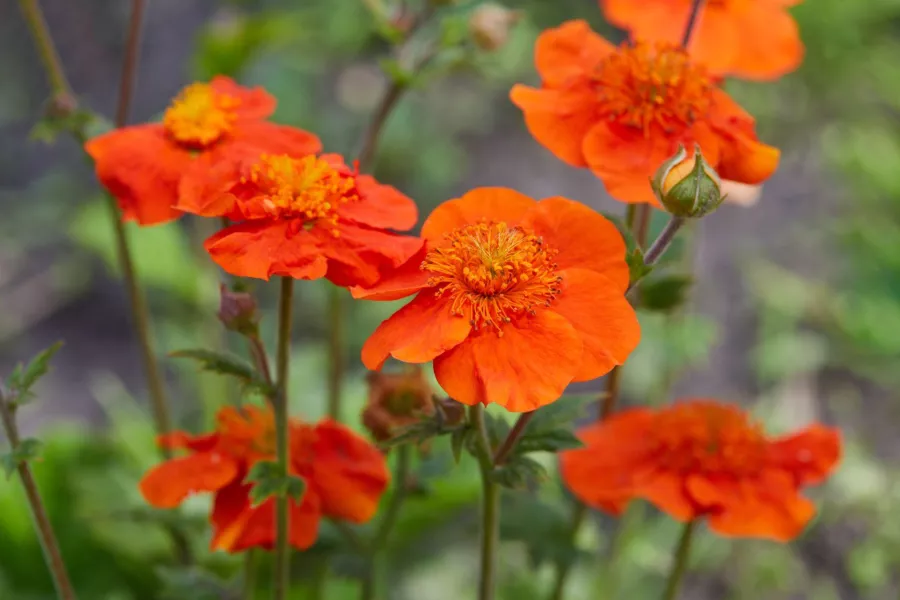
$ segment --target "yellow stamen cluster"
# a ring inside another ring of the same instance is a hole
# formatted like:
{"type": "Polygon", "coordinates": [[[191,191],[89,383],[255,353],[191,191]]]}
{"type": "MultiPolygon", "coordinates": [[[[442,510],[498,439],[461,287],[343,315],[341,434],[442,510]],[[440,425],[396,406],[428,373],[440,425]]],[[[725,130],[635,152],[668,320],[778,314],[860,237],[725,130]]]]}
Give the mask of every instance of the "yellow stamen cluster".
{"type": "Polygon", "coordinates": [[[338,207],[343,203],[358,200],[355,179],[340,172],[325,160],[312,155],[297,159],[286,155],[262,155],[259,162],[251,168],[249,177],[241,179],[243,184],[251,183],[262,193],[252,199],[269,218],[302,219],[305,225],[323,224],[331,227],[333,235],[338,236],[339,232],[336,228],[338,207]]]}
{"type": "Polygon", "coordinates": [[[656,415],[653,431],[654,440],[661,464],[674,471],[692,473],[700,472],[714,474],[751,474],[758,471],[765,463],[766,440],[759,425],[750,421],[747,415],[737,407],[696,401],[681,403],[656,415]]]}
{"type": "Polygon", "coordinates": [[[535,308],[550,306],[559,293],[561,280],[554,259],[559,251],[545,246],[542,239],[521,227],[510,227],[504,222],[484,222],[458,228],[446,236],[446,243],[429,251],[420,267],[431,274],[428,284],[438,288],[438,295],[448,295],[452,300],[451,309],[454,314],[467,317],[475,330],[487,325],[493,327],[502,335],[502,325],[527,314],[535,314],[535,308]]]}
{"type": "Polygon", "coordinates": [[[601,114],[612,121],[639,129],[648,138],[655,124],[666,133],[676,133],[684,130],[708,112],[711,105],[712,83],[704,69],[691,63],[687,53],[675,46],[662,44],[653,45],[639,42],[611,54],[598,65],[592,77],[601,114]]]}
{"type": "Polygon", "coordinates": [[[236,118],[235,109],[240,105],[240,99],[216,91],[209,84],[195,83],[186,87],[172,103],[164,114],[163,123],[168,135],[178,142],[192,148],[204,148],[216,142],[233,129],[236,118]]]}

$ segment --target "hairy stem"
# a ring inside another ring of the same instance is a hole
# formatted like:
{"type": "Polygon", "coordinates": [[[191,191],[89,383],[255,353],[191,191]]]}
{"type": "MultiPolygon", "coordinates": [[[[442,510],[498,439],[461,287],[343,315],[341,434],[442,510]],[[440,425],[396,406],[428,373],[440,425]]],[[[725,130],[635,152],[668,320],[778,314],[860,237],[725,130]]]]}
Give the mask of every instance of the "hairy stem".
{"type": "Polygon", "coordinates": [[[687,569],[693,536],[696,526],[697,520],[691,520],[684,525],[676,550],[671,570],[668,578],[663,596],[663,600],[675,600],[678,595],[684,575],[687,569]]]}
{"type": "Polygon", "coordinates": [[[327,413],[330,418],[336,421],[341,421],[341,407],[343,375],[345,366],[344,355],[345,346],[344,331],[344,312],[342,304],[342,290],[337,286],[331,285],[328,292],[329,345],[328,383],[327,392],[327,413]]]}
{"type": "Polygon", "coordinates": [[[44,69],[47,75],[53,94],[71,96],[71,90],[57,50],[51,36],[41,9],[36,0],[19,0],[20,8],[27,25],[36,45],[44,69]]]}
{"type": "Polygon", "coordinates": [[[524,433],[529,422],[534,416],[536,411],[530,411],[520,415],[505,439],[496,452],[493,457],[493,464],[498,465],[502,464],[507,460],[514,450],[517,443],[524,433]]]}
{"type": "Polygon", "coordinates": [[[258,559],[259,551],[252,548],[245,551],[244,561],[243,586],[241,600],[255,600],[256,595],[255,592],[256,587],[258,559]]]}
{"type": "MultiPolygon", "coordinates": [[[[281,476],[287,479],[289,468],[288,377],[291,340],[293,295],[294,279],[285,276],[281,278],[280,291],[276,369],[277,391],[274,400],[274,414],[276,434],[276,454],[281,476]]],[[[280,494],[276,500],[276,535],[273,596],[274,600],[284,600],[288,597],[290,553],[289,540],[289,499],[287,494],[280,494]]]]}
{"type": "MultiPolygon", "coordinates": [[[[76,600],[76,596],[67,572],[59,546],[34,477],[29,464],[23,460],[18,463],[16,468],[22,482],[47,565],[50,571],[59,600],[76,600]]],[[[14,407],[0,389],[0,415],[6,435],[9,441],[10,449],[13,453],[18,449],[21,443],[14,413],[14,407]]]]}
{"type": "Polygon", "coordinates": [[[480,560],[480,571],[477,600],[493,600],[496,586],[496,567],[499,544],[499,487],[492,477],[494,465],[490,443],[484,418],[484,408],[481,404],[469,407],[469,421],[476,434],[476,457],[479,463],[482,481],[482,514],[480,560]]]}

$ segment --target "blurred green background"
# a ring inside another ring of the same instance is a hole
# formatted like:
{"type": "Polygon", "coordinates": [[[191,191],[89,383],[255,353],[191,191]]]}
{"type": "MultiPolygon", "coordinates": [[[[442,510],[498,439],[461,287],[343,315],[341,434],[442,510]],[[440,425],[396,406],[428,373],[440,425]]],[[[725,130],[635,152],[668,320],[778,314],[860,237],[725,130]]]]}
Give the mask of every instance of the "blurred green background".
{"type": "MultiPolygon", "coordinates": [[[[754,207],[727,206],[689,230],[665,269],[697,273],[685,306],[673,312],[642,314],[643,342],[625,370],[624,401],[657,404],[687,394],[744,402],[776,432],[819,420],[842,427],[847,447],[842,468],[815,496],[822,511],[807,533],[790,545],[718,539],[707,532],[699,538],[683,598],[699,600],[894,599],[900,590],[900,448],[895,431],[900,415],[900,143],[900,0],[808,0],[794,9],[808,52],[802,69],[775,84],[729,82],[733,95],[758,118],[759,137],[783,149],[783,163],[754,207]]],[[[178,521],[193,532],[200,566],[192,572],[177,569],[161,525],[174,517],[145,508],[135,482],[156,459],[135,341],[115,264],[107,214],[89,165],[75,143],[61,137],[52,146],[29,138],[49,91],[14,0],[0,0],[0,374],[58,338],[67,341],[35,402],[20,414],[23,429],[46,443],[42,460],[33,464],[81,600],[229,598],[219,588],[239,571],[241,558],[207,552],[206,499],[192,499],[178,521]]],[[[386,82],[378,62],[391,52],[361,0],[241,1],[153,0],[148,11],[132,120],[154,119],[184,83],[222,73],[265,87],[280,99],[276,120],[315,130],[331,151],[351,153],[386,82]]],[[[623,212],[591,175],[562,165],[529,137],[506,92],[515,81],[535,82],[531,47],[540,30],[578,16],[614,38],[593,0],[506,0],[524,15],[506,45],[496,53],[468,52],[406,98],[388,123],[377,161],[377,174],[418,200],[423,216],[437,203],[478,185],[507,185],[536,197],[564,195],[618,215],[623,212]]],[[[576,561],[568,598],[657,598],[669,564],[678,526],[645,505],[636,505],[620,523],[594,514],[571,549],[567,540],[570,501],[554,476],[537,491],[505,495],[500,598],[547,598],[555,560],[576,561]]],[[[404,506],[382,575],[391,600],[456,599],[474,596],[479,481],[473,460],[454,465],[445,439],[416,461],[418,491],[404,506]]],[[[150,301],[160,355],[185,347],[236,345],[215,321],[219,274],[198,250],[210,224],[189,218],[167,226],[129,231],[150,301]]],[[[127,2],[47,0],[42,3],[71,81],[82,102],[105,115],[112,114],[129,7],[127,2]]],[[[18,481],[0,479],[0,599],[43,600],[54,597],[18,481]]],[[[298,285],[292,400],[294,414],[311,420],[325,413],[326,282],[298,285]]],[[[358,560],[327,527],[317,548],[295,556],[295,598],[314,598],[323,572],[330,575],[323,597],[357,598],[358,560]]],[[[188,429],[204,428],[216,408],[236,395],[229,383],[163,356],[179,424],[188,429]]],[[[353,428],[366,395],[358,350],[366,337],[396,306],[348,300],[346,414],[353,428]]],[[[446,9],[450,35],[465,38],[467,15],[477,1],[446,9]]],[[[259,285],[266,335],[272,334],[273,290],[259,285]]],[[[576,391],[600,390],[599,382],[576,391]]]]}

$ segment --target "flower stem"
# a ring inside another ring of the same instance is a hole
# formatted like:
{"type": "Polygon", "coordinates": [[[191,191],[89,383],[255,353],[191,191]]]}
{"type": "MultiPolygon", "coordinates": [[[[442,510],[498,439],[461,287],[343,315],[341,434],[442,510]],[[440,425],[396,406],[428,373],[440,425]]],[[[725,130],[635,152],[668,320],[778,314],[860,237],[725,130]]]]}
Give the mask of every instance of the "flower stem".
{"type": "Polygon", "coordinates": [[[493,460],[493,465],[500,465],[506,461],[515,448],[515,446],[524,433],[527,426],[530,421],[534,416],[536,411],[530,411],[520,415],[505,439],[494,455],[493,460]]]}
{"type": "Polygon", "coordinates": [[[43,14],[36,0],[19,0],[21,11],[31,34],[34,40],[54,95],[71,95],[71,90],[58,53],[51,37],[43,14]]]}
{"type": "MultiPolygon", "coordinates": [[[[276,442],[276,454],[281,476],[287,479],[289,462],[288,390],[288,379],[291,339],[293,292],[294,280],[290,277],[281,277],[280,292],[276,370],[277,390],[274,400],[274,411],[276,442]]],[[[276,535],[273,596],[274,600],[286,600],[288,591],[290,555],[289,538],[289,497],[285,494],[280,494],[276,500],[276,535]]]]}
{"type": "Polygon", "coordinates": [[[242,600],[255,600],[255,593],[257,577],[258,555],[258,551],[252,548],[245,551],[244,564],[242,600]]]}
{"type": "Polygon", "coordinates": [[[344,313],[342,299],[342,290],[337,285],[329,286],[328,301],[329,329],[329,349],[328,394],[327,414],[332,420],[341,421],[341,407],[344,364],[344,313]]]}
{"type": "MultiPolygon", "coordinates": [[[[672,215],[660,234],[647,251],[644,256],[644,264],[647,266],[653,266],[661,258],[670,246],[678,232],[686,222],[685,218],[672,215]]],[[[634,289],[642,279],[638,279],[629,283],[628,291],[634,289]]]]}
{"type": "Polygon", "coordinates": [[[369,562],[363,582],[360,596],[361,600],[373,600],[376,596],[379,567],[378,563],[385,546],[400,514],[401,507],[407,496],[407,486],[411,465],[413,447],[407,443],[396,448],[397,458],[394,476],[394,491],[382,517],[369,549],[369,562]]]}
{"type": "MultiPolygon", "coordinates": [[[[29,464],[23,460],[16,467],[23,485],[43,551],[46,562],[51,574],[59,600],[76,600],[76,596],[68,575],[59,546],[34,477],[29,464]]],[[[0,389],[0,415],[6,435],[9,441],[11,452],[15,452],[20,446],[19,432],[15,421],[14,408],[0,389]]]]}
{"type": "Polygon", "coordinates": [[[683,577],[687,569],[693,535],[698,520],[694,519],[689,521],[684,525],[675,554],[674,561],[667,582],[663,596],[663,600],[674,600],[677,598],[683,577]]]}
{"type": "Polygon", "coordinates": [[[696,26],[700,12],[704,4],[704,0],[693,0],[690,12],[689,11],[688,20],[686,24],[681,42],[681,47],[687,50],[696,26]]]}
{"type": "MultiPolygon", "coordinates": [[[[550,600],[562,600],[564,596],[565,586],[574,563],[573,559],[568,561],[560,562],[557,566],[556,576],[550,597],[550,600]]],[[[573,511],[569,532],[569,539],[573,542],[587,514],[587,508],[583,503],[578,502],[573,511]]]]}
{"type": "Polygon", "coordinates": [[[499,488],[492,478],[494,465],[490,443],[484,418],[484,407],[480,404],[469,407],[469,422],[475,433],[475,450],[482,476],[482,514],[480,564],[478,600],[493,600],[496,583],[496,566],[499,543],[499,488]]]}

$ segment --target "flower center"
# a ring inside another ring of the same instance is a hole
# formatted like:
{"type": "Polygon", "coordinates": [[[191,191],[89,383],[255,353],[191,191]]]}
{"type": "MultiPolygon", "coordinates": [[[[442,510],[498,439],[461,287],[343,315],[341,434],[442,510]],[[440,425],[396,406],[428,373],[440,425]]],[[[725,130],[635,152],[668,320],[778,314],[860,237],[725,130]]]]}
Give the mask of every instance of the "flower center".
{"type": "Polygon", "coordinates": [[[196,83],[188,86],[176,97],[164,114],[163,123],[167,133],[176,141],[186,146],[199,149],[208,147],[232,130],[236,119],[235,109],[240,103],[240,99],[216,91],[208,84],[196,83]]]}
{"type": "Polygon", "coordinates": [[[683,473],[738,474],[747,474],[758,471],[762,467],[765,460],[766,441],[760,427],[749,420],[748,416],[738,408],[705,401],[683,402],[658,414],[653,429],[654,441],[661,464],[667,469],[683,473]]]}
{"type": "Polygon", "coordinates": [[[545,247],[541,238],[520,227],[508,227],[506,223],[487,222],[461,227],[448,234],[445,244],[428,252],[420,268],[430,273],[429,286],[438,287],[437,295],[448,295],[452,302],[451,309],[454,314],[467,317],[475,330],[489,324],[502,336],[501,326],[515,318],[528,314],[535,314],[535,308],[550,305],[559,293],[560,278],[554,259],[559,251],[545,247]]]}
{"type": "Polygon", "coordinates": [[[311,155],[298,159],[285,155],[262,155],[260,161],[251,168],[249,176],[241,179],[241,184],[252,186],[254,194],[251,199],[243,201],[249,213],[257,217],[300,219],[304,225],[310,227],[318,223],[330,224],[332,232],[336,237],[339,233],[334,227],[337,221],[337,210],[341,204],[359,199],[356,189],[355,178],[340,172],[325,160],[311,155]]]}
{"type": "Polygon", "coordinates": [[[653,128],[659,127],[666,133],[680,132],[690,127],[696,119],[707,112],[711,103],[712,84],[704,69],[691,63],[686,53],[677,47],[664,44],[653,45],[640,42],[632,46],[624,46],[617,52],[611,54],[599,64],[593,76],[593,80],[602,116],[624,125],[639,129],[648,137],[653,128]]]}

